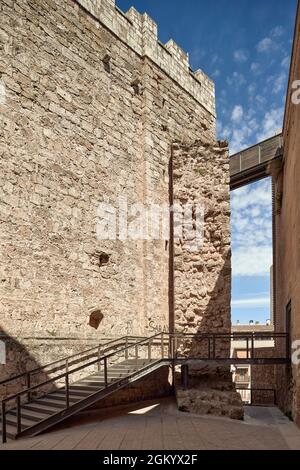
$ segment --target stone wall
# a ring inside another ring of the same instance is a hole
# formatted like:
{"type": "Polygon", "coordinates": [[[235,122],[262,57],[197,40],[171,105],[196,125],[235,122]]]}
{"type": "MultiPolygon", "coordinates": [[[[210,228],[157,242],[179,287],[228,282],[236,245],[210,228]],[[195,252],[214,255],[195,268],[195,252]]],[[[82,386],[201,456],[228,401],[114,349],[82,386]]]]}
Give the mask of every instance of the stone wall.
{"type": "Polygon", "coordinates": [[[174,211],[174,218],[172,226],[174,234],[174,327],[176,333],[189,333],[191,337],[178,338],[175,348],[179,357],[186,357],[189,369],[187,389],[182,385],[177,374],[175,383],[178,408],[186,412],[224,416],[236,419],[243,419],[243,408],[240,395],[236,392],[229,366],[220,366],[214,362],[203,362],[198,359],[230,358],[230,339],[219,338],[215,341],[195,335],[209,333],[231,333],[231,312],[230,308],[231,290],[231,248],[230,225],[230,190],[229,159],[227,142],[217,142],[203,138],[191,145],[173,145],[173,174],[172,195],[174,211]],[[184,229],[182,234],[178,233],[179,221],[178,214],[180,206],[184,208],[183,213],[184,229]]]}
{"type": "MultiPolygon", "coordinates": [[[[175,310],[175,330],[180,333],[187,332],[192,334],[203,333],[230,333],[231,321],[230,301],[231,297],[231,257],[230,218],[229,161],[227,143],[200,140],[191,146],[187,145],[177,145],[174,149],[173,163],[174,193],[174,204],[198,206],[202,214],[198,212],[198,221],[203,224],[198,235],[195,231],[185,233],[182,239],[175,241],[174,254],[174,288],[175,310]]],[[[228,358],[230,354],[230,342],[218,343],[216,353],[228,358]]],[[[203,345],[205,353],[208,345],[203,345]]]]}
{"type": "MultiPolygon", "coordinates": [[[[169,326],[169,255],[166,241],[103,241],[96,238],[97,210],[100,202],[116,204],[120,195],[128,198],[128,204],[154,202],[160,204],[169,202],[169,181],[168,170],[172,142],[178,140],[188,145],[201,137],[215,138],[214,85],[201,71],[195,74],[190,72],[187,56],[172,40],[165,47],[157,41],[156,24],[146,15],[139,15],[133,8],[125,15],[115,8],[113,0],[75,2],[71,0],[2,0],[0,6],[0,113],[1,195],[0,199],[1,235],[1,299],[0,320],[1,330],[9,337],[43,337],[49,346],[63,338],[83,338],[87,343],[100,337],[117,337],[126,334],[147,335],[169,326]],[[95,311],[100,312],[98,330],[89,325],[90,314],[95,311]]],[[[3,377],[21,369],[22,361],[17,353],[6,358],[14,366],[3,366],[3,377]]],[[[36,364],[45,363],[44,353],[37,342],[35,347],[31,344],[24,354],[32,355],[36,364]]],[[[218,248],[226,242],[217,233],[211,263],[217,263],[223,256],[218,248]]],[[[205,268],[213,278],[208,287],[212,288],[217,275],[212,264],[205,268]]],[[[200,302],[204,308],[210,294],[205,294],[200,302]]],[[[214,321],[216,328],[224,322],[217,316],[214,321]]],[[[215,224],[221,226],[223,208],[215,224]]],[[[228,205],[219,194],[220,206],[228,205]]],[[[211,292],[215,300],[219,294],[211,292]]]]}
{"type": "MultiPolygon", "coordinates": [[[[300,105],[292,100],[292,94],[297,93],[295,98],[299,97],[299,91],[293,87],[294,80],[300,80],[300,11],[298,7],[295,37],[292,58],[284,126],[284,156],[281,174],[277,171],[274,177],[277,207],[276,214],[276,283],[277,287],[276,296],[276,332],[286,332],[287,326],[287,306],[291,301],[291,314],[290,323],[291,343],[300,340],[300,247],[299,239],[300,227],[300,208],[299,204],[300,192],[300,161],[299,157],[300,147],[300,105]]],[[[277,384],[279,405],[300,427],[300,365],[295,363],[291,366],[277,366],[277,384]]],[[[286,354],[285,344],[281,341],[277,346],[277,354],[282,355],[286,354]]]]}

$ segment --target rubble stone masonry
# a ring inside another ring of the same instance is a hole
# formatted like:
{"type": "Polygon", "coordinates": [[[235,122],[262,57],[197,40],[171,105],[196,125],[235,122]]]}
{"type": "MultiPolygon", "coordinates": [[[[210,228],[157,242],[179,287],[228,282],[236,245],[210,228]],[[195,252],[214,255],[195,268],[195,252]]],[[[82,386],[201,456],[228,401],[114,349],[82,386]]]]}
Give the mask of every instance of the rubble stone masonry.
{"type": "MultiPolygon", "coordinates": [[[[202,216],[202,230],[199,224],[199,245],[194,245],[196,249],[188,243],[197,242],[197,233],[188,232],[188,237],[175,241],[174,256],[174,281],[175,325],[176,331],[194,334],[201,333],[230,333],[231,323],[230,301],[231,297],[231,244],[230,221],[230,195],[229,186],[230,182],[228,148],[226,142],[207,141],[203,138],[192,145],[178,145],[174,150],[173,164],[174,196],[174,202],[182,205],[191,204],[202,209],[202,214],[198,214],[198,218],[202,216]]],[[[229,357],[230,343],[223,351],[223,357],[229,357]]],[[[215,346],[220,349],[225,345],[218,342],[215,346]]],[[[200,346],[207,354],[207,344],[200,346]]],[[[222,355],[222,351],[217,349],[217,354],[222,355]]]]}
{"type": "Polygon", "coordinates": [[[220,366],[216,363],[194,363],[188,359],[197,358],[223,358],[230,357],[230,339],[217,338],[213,346],[213,340],[194,335],[205,333],[231,333],[231,313],[230,309],[231,289],[231,245],[230,222],[230,185],[229,162],[227,142],[218,142],[202,138],[191,145],[175,145],[173,151],[173,201],[175,210],[177,204],[185,206],[191,205],[194,209],[193,220],[184,225],[183,237],[176,239],[177,219],[174,212],[174,318],[175,332],[192,334],[190,339],[178,339],[176,346],[177,352],[181,357],[186,356],[189,369],[187,389],[182,388],[178,376],[176,382],[176,395],[179,408],[184,411],[225,416],[235,419],[243,419],[243,409],[240,395],[236,392],[229,366],[220,366]],[[194,226],[192,231],[189,224],[194,226]]]}

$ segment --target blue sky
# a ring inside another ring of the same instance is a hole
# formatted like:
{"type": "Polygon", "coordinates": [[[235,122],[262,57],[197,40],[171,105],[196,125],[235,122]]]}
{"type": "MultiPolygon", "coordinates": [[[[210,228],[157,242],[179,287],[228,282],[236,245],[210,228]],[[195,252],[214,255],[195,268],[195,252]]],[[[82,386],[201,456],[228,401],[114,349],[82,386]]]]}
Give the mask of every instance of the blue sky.
{"type": "MultiPolygon", "coordinates": [[[[194,70],[200,68],[215,80],[218,120],[218,136],[229,140],[231,154],[269,137],[282,128],[283,114],[296,9],[297,0],[164,0],[160,1],[148,0],[117,0],[117,5],[125,12],[133,5],[141,13],[146,12],[157,22],[160,40],[165,43],[171,38],[187,52],[189,52],[191,65],[194,70]]],[[[232,193],[233,282],[232,319],[247,323],[251,320],[265,322],[270,316],[270,289],[269,272],[272,260],[271,185],[269,179],[241,189],[232,193]]]]}

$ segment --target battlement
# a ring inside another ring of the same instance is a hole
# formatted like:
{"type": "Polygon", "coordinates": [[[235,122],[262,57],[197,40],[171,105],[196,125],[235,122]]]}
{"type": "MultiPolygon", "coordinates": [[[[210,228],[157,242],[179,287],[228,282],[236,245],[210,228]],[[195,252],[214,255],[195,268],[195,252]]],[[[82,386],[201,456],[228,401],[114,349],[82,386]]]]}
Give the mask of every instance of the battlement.
{"type": "Polygon", "coordinates": [[[115,0],[77,0],[77,2],[109,29],[137,53],[142,56],[147,56],[183,88],[189,93],[215,117],[215,88],[214,83],[201,69],[193,73],[190,67],[188,54],[181,49],[171,38],[164,46],[158,39],[157,24],[146,13],[140,14],[133,6],[124,14],[115,4],[115,0]]]}

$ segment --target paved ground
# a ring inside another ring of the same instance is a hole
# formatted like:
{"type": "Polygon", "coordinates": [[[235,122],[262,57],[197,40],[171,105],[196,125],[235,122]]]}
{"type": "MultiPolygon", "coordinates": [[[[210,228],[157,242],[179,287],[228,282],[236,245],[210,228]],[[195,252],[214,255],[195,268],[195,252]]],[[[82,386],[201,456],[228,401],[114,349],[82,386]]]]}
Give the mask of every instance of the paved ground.
{"type": "Polygon", "coordinates": [[[0,447],[1,450],[13,450],[17,449],[36,450],[46,449],[57,450],[84,450],[89,449],[118,450],[136,450],[140,449],[151,450],[213,450],[217,449],[250,450],[262,450],[266,449],[277,450],[300,450],[300,430],[292,423],[276,408],[246,407],[245,422],[237,422],[229,419],[199,416],[192,414],[182,413],[178,411],[174,400],[170,398],[111,411],[94,412],[77,416],[53,431],[35,438],[9,443],[0,447]]]}

